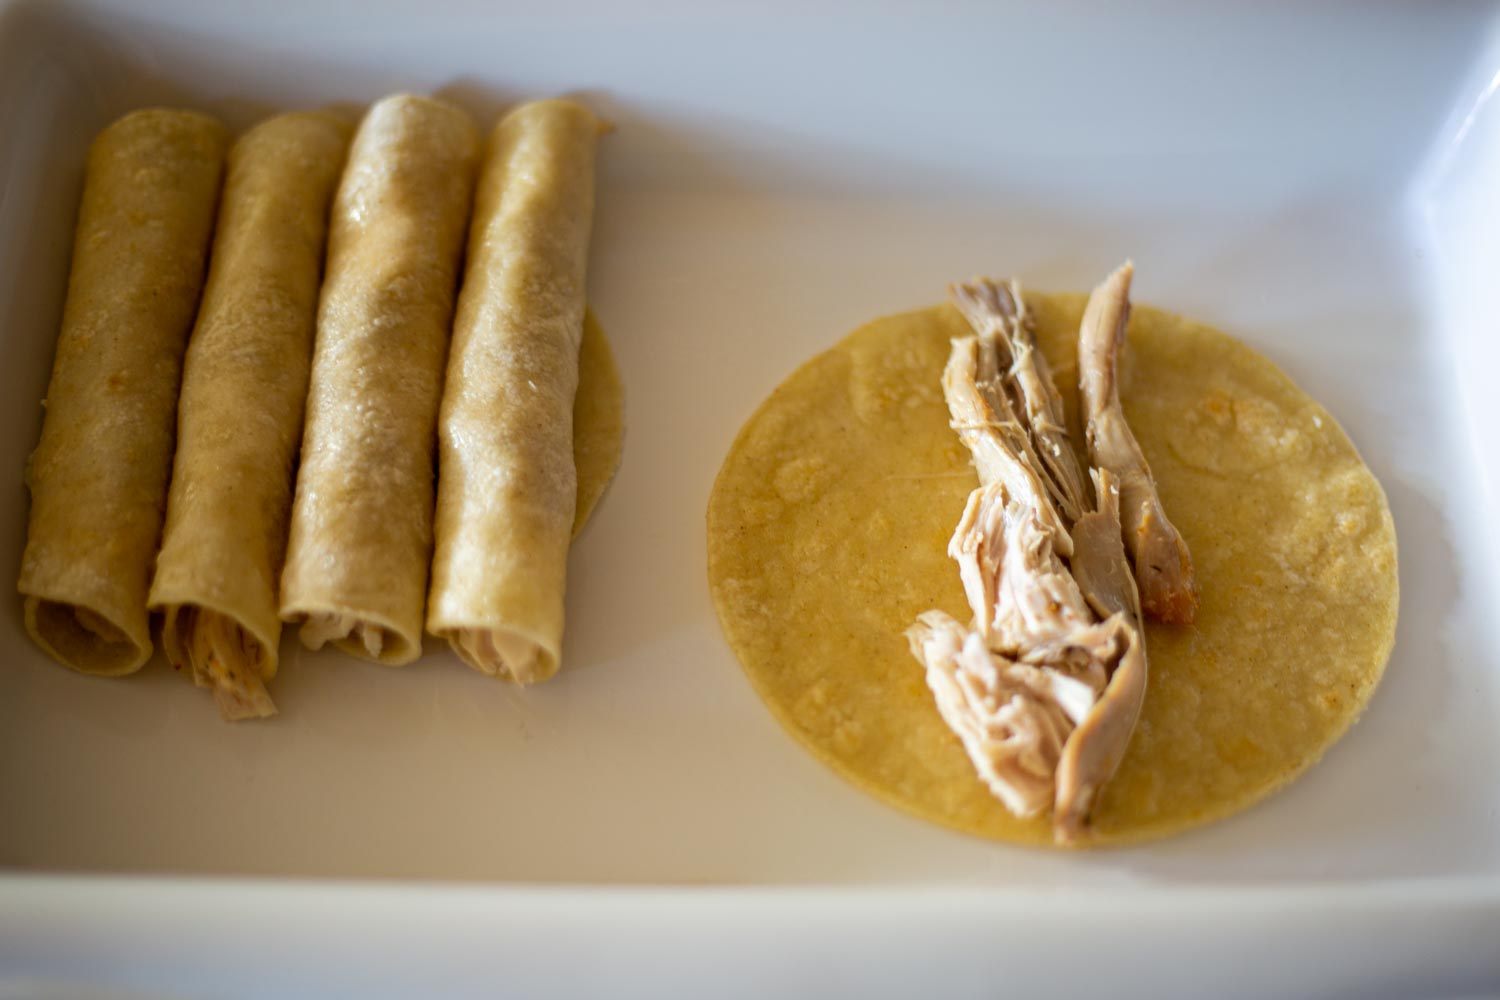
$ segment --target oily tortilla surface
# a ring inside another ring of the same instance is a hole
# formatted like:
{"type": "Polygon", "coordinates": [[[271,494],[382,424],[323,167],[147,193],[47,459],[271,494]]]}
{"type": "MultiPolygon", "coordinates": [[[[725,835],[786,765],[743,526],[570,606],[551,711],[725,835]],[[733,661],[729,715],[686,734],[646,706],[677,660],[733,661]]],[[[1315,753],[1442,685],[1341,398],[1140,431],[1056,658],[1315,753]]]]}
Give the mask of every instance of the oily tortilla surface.
{"type": "MultiPolygon", "coordinates": [[[[1123,406],[1155,474],[1167,511],[1191,547],[1202,592],[1197,621],[1188,628],[1148,624],[1149,687],[1143,713],[1122,766],[1096,811],[1094,844],[1161,837],[1241,810],[1305,771],[1355,721],[1379,682],[1393,642],[1397,609],[1396,538],[1383,491],[1335,420],[1268,360],[1225,334],[1157,309],[1135,308],[1120,371],[1123,406]]],[[[970,615],[946,544],[977,476],[951,428],[939,383],[951,339],[970,332],[957,312],[947,305],[873,321],[801,367],[774,391],[740,432],[715,483],[708,510],[709,576],[725,635],[759,694],[793,736],[853,784],[916,816],[983,837],[1049,845],[1049,819],[1018,820],[990,795],[942,719],[902,632],[923,611],[937,607],[965,621],[970,615]]],[[[1041,345],[1067,403],[1072,437],[1078,446],[1076,337],[1085,297],[1028,295],[1041,345]]]]}

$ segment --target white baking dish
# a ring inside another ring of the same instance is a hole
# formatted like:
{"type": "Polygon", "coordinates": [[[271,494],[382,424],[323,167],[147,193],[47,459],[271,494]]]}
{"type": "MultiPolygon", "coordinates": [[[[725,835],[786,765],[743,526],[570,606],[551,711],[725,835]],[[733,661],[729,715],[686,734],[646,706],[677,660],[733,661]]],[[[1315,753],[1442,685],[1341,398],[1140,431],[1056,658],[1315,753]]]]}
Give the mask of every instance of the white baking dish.
{"type": "Polygon", "coordinates": [[[1015,8],[992,5],[703,8],[689,3],[513,5],[450,1],[223,5],[97,1],[0,6],[0,471],[0,566],[17,567],[24,534],[23,461],[36,439],[64,284],[84,148],[101,125],[130,107],[163,102],[205,107],[241,127],[272,108],[364,101],[399,88],[441,92],[487,119],[517,98],[579,92],[619,125],[606,143],[589,294],[619,353],[629,394],[626,462],[572,559],[566,668],[553,683],[516,693],[434,651],[418,666],[392,671],[286,648],[274,722],[226,726],[205,697],[158,662],[126,681],[81,678],[49,662],[23,637],[14,600],[0,625],[0,865],[0,997],[44,981],[221,996],[368,995],[434,985],[568,994],[585,989],[910,993],[927,981],[959,996],[1046,983],[1147,993],[1234,967],[1216,993],[1500,990],[1500,657],[1493,636],[1500,485],[1496,263],[1500,261],[1500,22],[1480,6],[1015,8]],[[1305,779],[1239,818],[1156,845],[1077,856],[1007,848],[927,827],[853,791],[796,746],[760,706],[719,635],[706,590],[702,517],[711,480],[736,428],[781,376],[866,318],[935,301],[953,277],[1014,271],[1039,288],[1085,288],[1128,253],[1138,262],[1137,297],[1216,324],[1267,352],[1339,417],[1388,491],[1401,545],[1402,620],[1389,673],[1363,721],[1305,779]]]}

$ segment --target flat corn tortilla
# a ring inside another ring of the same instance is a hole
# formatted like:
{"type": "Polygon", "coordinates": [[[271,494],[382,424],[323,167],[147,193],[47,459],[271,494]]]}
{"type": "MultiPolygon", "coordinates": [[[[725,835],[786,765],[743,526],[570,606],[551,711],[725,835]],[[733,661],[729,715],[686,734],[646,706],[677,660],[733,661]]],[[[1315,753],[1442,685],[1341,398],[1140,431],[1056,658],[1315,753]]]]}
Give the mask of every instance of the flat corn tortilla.
{"type": "Polygon", "coordinates": [[[579,358],[579,381],[573,408],[573,455],[577,473],[577,497],[571,537],[576,538],[583,530],[617,471],[622,457],[624,432],[624,389],[614,354],[599,322],[591,310],[585,309],[579,358]]]}
{"type": "MultiPolygon", "coordinates": [[[[1336,421],[1267,359],[1220,331],[1141,305],[1132,314],[1120,374],[1124,408],[1155,475],[1164,503],[1194,554],[1202,601],[1193,627],[1147,624],[1150,682],[1142,715],[1122,765],[1101,796],[1090,844],[1107,844],[1161,837],[1235,813],[1275,791],[1312,765],[1354,723],[1378,684],[1393,643],[1398,601],[1394,528],[1382,489],[1336,421]]],[[[936,607],[966,621],[970,612],[946,544],[977,476],[949,421],[939,381],[951,339],[970,333],[959,313],[946,305],[874,321],[804,365],[774,391],[741,430],[715,483],[707,514],[710,585],[724,632],[755,688],[782,724],[813,753],[851,782],[902,810],[951,828],[997,840],[1050,846],[1050,818],[1017,819],[982,785],[956,736],[944,724],[902,632],[920,613],[936,607]]],[[[1027,294],[1040,344],[1064,397],[1074,447],[1084,440],[1078,421],[1076,339],[1085,296],[1027,294]]]]}

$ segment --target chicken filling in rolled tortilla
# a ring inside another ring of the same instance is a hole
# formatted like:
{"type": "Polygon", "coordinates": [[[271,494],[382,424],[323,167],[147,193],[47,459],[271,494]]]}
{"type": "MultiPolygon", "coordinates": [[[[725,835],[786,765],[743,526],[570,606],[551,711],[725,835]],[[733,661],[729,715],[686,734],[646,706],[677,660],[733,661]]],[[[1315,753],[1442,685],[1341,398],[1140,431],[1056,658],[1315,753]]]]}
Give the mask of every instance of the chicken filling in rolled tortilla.
{"type": "Polygon", "coordinates": [[[261,678],[267,652],[232,616],[193,606],[181,606],[167,610],[162,634],[163,645],[169,661],[177,670],[188,669],[195,684],[212,689],[223,717],[231,719],[265,717],[277,711],[261,678]]]}

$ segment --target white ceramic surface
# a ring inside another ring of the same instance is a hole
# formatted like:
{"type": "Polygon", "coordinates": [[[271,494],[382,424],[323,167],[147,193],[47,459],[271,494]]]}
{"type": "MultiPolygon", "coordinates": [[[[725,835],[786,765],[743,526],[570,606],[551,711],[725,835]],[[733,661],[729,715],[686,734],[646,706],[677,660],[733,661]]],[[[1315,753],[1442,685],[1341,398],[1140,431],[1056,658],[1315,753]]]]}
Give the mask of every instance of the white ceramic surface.
{"type": "Polygon", "coordinates": [[[463,668],[437,650],[408,670],[383,670],[288,645],[269,724],[223,725],[208,699],[158,662],[120,682],[77,677],[45,660],[21,633],[16,601],[0,621],[0,998],[47,979],[188,995],[353,995],[407,987],[441,975],[458,991],[482,992],[502,979],[514,987],[565,994],[634,968],[628,984],[717,984],[724,992],[910,987],[936,961],[957,996],[1052,979],[1079,927],[1091,928],[1100,962],[1068,969],[1079,988],[1097,981],[1130,991],[1180,987],[1216,963],[1242,969],[1229,988],[1394,993],[1500,990],[1500,655],[1487,630],[1497,612],[1499,535],[1486,516],[1500,498],[1496,260],[1500,259],[1500,20],[1477,5],[705,8],[666,0],[627,11],[602,1],[552,4],[546,14],[473,0],[211,4],[112,0],[0,6],[0,567],[18,565],[26,498],[19,477],[39,426],[87,140],[110,118],[158,101],[203,107],[242,127],[271,108],[362,101],[402,87],[444,93],[486,120],[516,98],[577,92],[614,118],[606,145],[589,291],[621,358],[629,400],[625,465],[572,558],[566,669],[554,682],[520,694],[463,668]],[[792,742],[762,710],[721,639],[706,593],[703,509],[717,465],[740,422],[797,364],[867,318],[939,299],[946,281],[976,272],[1017,272],[1038,288],[1085,288],[1127,253],[1138,263],[1137,297],[1220,325],[1273,357],[1342,421],[1388,490],[1401,544],[1402,612],[1395,657],[1364,721],[1293,788],[1231,821],[1157,845],[1078,856],[1015,850],[947,833],[897,814],[843,784],[792,742]],[[154,876],[274,876],[301,881],[186,882],[154,876]],[[558,940],[588,942],[603,958],[572,964],[558,940]],[[216,942],[234,943],[230,974],[215,979],[216,942]],[[1382,934],[1401,943],[1339,971],[1382,934]],[[1240,947],[1258,936],[1282,964],[1240,947]],[[1104,960],[1109,954],[1132,970],[1128,988],[1104,960]]]}

